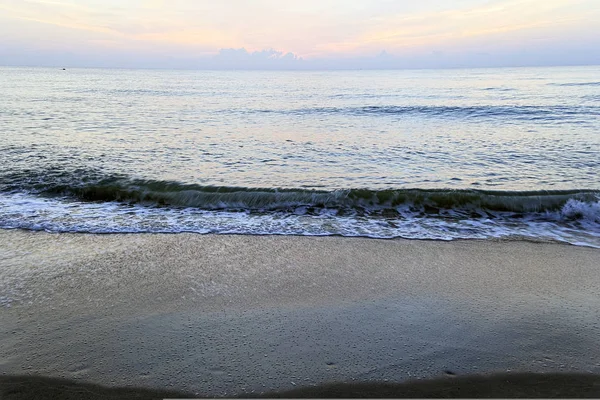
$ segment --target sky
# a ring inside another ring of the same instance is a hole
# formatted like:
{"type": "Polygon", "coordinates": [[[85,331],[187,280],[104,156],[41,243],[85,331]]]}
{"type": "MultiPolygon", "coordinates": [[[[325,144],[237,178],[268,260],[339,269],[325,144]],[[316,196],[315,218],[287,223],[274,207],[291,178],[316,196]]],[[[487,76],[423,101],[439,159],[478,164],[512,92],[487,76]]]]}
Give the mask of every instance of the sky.
{"type": "Polygon", "coordinates": [[[600,0],[234,0],[0,0],[0,65],[91,67],[235,69],[346,69],[369,68],[436,68],[559,65],[600,65],[600,0]]]}

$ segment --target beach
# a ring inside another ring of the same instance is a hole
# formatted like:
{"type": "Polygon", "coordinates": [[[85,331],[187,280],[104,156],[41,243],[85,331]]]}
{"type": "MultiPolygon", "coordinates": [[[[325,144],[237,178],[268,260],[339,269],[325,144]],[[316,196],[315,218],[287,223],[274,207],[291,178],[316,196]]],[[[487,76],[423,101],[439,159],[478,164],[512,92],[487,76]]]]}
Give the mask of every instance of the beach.
{"type": "Polygon", "coordinates": [[[366,2],[279,4],[256,2],[124,2],[32,0],[1,5],[0,58],[0,400],[323,397],[410,398],[600,398],[600,54],[597,50],[599,1],[544,1],[366,2]]]}
{"type": "Polygon", "coordinates": [[[178,391],[199,396],[255,395],[335,383],[399,383],[416,380],[493,373],[600,373],[600,300],[599,249],[552,243],[497,240],[432,241],[326,237],[212,235],[184,234],[79,234],[0,230],[0,374],[7,376],[32,375],[114,387],[129,387],[178,391]]]}

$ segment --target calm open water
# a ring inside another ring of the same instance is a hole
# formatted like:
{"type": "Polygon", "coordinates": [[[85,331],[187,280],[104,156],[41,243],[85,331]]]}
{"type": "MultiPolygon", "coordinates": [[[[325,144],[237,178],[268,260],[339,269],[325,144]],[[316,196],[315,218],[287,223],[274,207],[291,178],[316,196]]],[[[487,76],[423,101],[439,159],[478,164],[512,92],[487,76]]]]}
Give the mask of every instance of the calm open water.
{"type": "Polygon", "coordinates": [[[600,67],[393,71],[293,72],[126,70],[0,68],[0,227],[55,231],[96,232],[173,232],[331,235],[443,239],[504,237],[563,241],[600,248],[600,67]]]}

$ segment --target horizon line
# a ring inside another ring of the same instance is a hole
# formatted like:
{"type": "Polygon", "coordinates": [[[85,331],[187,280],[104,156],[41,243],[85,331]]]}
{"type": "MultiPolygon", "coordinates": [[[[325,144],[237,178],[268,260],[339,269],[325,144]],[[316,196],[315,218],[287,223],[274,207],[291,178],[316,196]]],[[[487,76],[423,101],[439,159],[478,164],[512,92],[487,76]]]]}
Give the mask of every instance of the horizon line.
{"type": "Polygon", "coordinates": [[[82,66],[56,65],[31,65],[23,64],[19,65],[9,64],[0,64],[0,68],[17,68],[64,69],[97,69],[120,70],[161,70],[194,71],[229,72],[244,71],[285,72],[324,72],[347,71],[405,71],[428,70],[462,70],[489,69],[535,68],[550,68],[573,67],[600,67],[600,64],[591,63],[593,64],[576,63],[572,64],[564,63],[566,64],[542,65],[528,65],[478,66],[451,66],[429,67],[402,67],[362,68],[350,67],[346,68],[342,67],[334,68],[274,68],[253,68],[243,67],[235,68],[171,67],[165,67],[139,66],[135,67],[117,66],[82,66]]]}

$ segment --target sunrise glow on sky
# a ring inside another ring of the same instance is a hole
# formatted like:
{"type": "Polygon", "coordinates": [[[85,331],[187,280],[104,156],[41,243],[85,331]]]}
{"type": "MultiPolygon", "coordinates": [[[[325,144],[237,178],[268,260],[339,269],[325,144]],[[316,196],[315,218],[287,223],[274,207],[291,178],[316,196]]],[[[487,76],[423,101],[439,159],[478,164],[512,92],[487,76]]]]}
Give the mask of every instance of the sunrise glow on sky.
{"type": "Polygon", "coordinates": [[[131,67],[198,67],[265,68],[424,67],[600,64],[600,0],[431,0],[409,1],[377,0],[259,0],[253,1],[231,0],[216,1],[174,0],[0,0],[0,65],[55,65],[131,67]]]}

